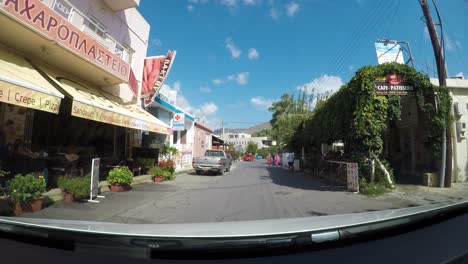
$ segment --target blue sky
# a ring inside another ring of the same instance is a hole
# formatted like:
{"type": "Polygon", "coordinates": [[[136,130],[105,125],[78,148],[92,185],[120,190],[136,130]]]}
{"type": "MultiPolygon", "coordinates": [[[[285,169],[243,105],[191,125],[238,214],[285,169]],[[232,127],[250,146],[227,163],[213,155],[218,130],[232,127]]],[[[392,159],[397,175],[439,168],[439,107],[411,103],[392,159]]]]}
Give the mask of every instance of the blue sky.
{"type": "MultiPolygon", "coordinates": [[[[179,90],[178,105],[199,116],[214,128],[220,127],[220,121],[224,120],[227,127],[248,127],[258,122],[268,121],[272,114],[267,111],[268,105],[285,93],[298,93],[297,87],[306,86],[330,91],[350,80],[356,70],[365,65],[377,65],[374,43],[380,37],[410,42],[417,69],[434,76],[434,57],[418,0],[296,0],[292,1],[268,0],[186,0],[158,1],[142,0],[138,9],[151,25],[148,56],[163,55],[169,50],[177,50],[177,56],[166,82],[167,88],[179,90]]],[[[437,1],[444,24],[448,71],[450,76],[461,74],[468,78],[467,42],[468,24],[468,4],[465,0],[437,1]]],[[[435,10],[432,9],[435,20],[435,10]]]]}

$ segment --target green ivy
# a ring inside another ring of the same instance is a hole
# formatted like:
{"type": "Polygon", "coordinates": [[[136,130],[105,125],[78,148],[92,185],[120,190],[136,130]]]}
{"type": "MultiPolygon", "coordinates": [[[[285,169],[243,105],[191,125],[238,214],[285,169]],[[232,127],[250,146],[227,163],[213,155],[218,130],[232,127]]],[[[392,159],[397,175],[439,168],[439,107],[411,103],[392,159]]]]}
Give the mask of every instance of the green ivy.
{"type": "Polygon", "coordinates": [[[401,113],[401,107],[400,96],[388,96],[374,95],[374,82],[376,78],[385,76],[390,73],[398,73],[406,80],[412,81],[415,88],[418,108],[425,116],[430,128],[427,132],[426,141],[433,151],[435,158],[440,157],[440,149],[443,131],[453,120],[450,114],[451,99],[447,89],[436,87],[430,83],[428,76],[406,65],[395,63],[388,63],[376,66],[366,66],[358,70],[353,78],[327,100],[316,106],[313,113],[307,120],[305,129],[298,130],[293,138],[296,145],[304,145],[307,149],[317,152],[308,154],[319,156],[320,144],[325,143],[329,144],[338,140],[343,140],[346,148],[345,152],[353,154],[360,164],[364,164],[366,159],[374,156],[380,156],[383,150],[383,133],[387,127],[388,121],[396,121],[400,119],[401,113]],[[434,105],[436,94],[437,100],[438,112],[434,105]]]}

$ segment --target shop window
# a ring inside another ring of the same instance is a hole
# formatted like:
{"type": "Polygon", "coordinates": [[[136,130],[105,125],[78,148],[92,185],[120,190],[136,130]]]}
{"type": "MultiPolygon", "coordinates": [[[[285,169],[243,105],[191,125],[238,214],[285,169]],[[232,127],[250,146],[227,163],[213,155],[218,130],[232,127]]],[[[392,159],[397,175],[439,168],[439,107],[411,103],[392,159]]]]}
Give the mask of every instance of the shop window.
{"type": "Polygon", "coordinates": [[[54,2],[53,9],[54,11],[69,21],[71,21],[71,18],[74,11],[73,7],[67,2],[63,0],[57,0],[54,2]]]}

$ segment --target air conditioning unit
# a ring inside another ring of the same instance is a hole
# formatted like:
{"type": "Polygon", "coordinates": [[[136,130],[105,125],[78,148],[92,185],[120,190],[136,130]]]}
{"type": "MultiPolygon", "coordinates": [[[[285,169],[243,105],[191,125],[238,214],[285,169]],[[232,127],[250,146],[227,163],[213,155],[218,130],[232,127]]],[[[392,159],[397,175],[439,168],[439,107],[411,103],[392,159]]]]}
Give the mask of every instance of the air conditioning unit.
{"type": "Polygon", "coordinates": [[[465,138],[466,136],[465,137],[466,128],[467,126],[465,122],[459,121],[460,122],[456,122],[456,126],[457,132],[459,138],[465,138]]]}
{"type": "Polygon", "coordinates": [[[465,115],[467,111],[467,107],[465,103],[457,102],[455,102],[454,105],[455,115],[457,116],[461,116],[465,115]]]}

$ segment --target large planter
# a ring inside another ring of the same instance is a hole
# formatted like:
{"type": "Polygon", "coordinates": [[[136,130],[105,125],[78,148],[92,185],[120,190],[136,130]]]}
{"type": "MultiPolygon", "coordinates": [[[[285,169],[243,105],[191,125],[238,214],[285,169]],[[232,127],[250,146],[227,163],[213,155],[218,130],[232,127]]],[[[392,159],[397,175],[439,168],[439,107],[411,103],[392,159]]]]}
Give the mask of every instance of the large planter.
{"type": "Polygon", "coordinates": [[[30,200],[25,202],[21,204],[15,204],[14,211],[14,213],[16,216],[24,213],[31,213],[36,212],[42,209],[43,197],[41,197],[39,198],[34,200],[30,200]]]}
{"type": "Polygon", "coordinates": [[[165,181],[165,177],[163,176],[154,176],[152,178],[154,183],[155,182],[161,182],[165,181]]]}
{"type": "Polygon", "coordinates": [[[68,202],[72,202],[75,201],[73,194],[68,192],[64,192],[63,195],[64,201],[68,202]]]}
{"type": "Polygon", "coordinates": [[[130,185],[128,184],[118,184],[114,183],[113,185],[112,183],[110,190],[111,188],[111,192],[122,192],[129,191],[130,189],[130,185]]]}

